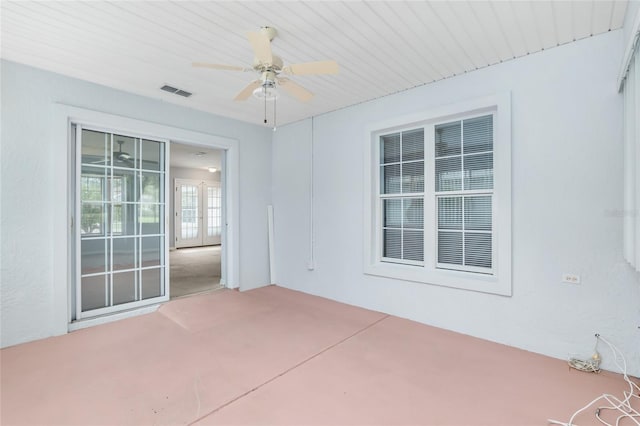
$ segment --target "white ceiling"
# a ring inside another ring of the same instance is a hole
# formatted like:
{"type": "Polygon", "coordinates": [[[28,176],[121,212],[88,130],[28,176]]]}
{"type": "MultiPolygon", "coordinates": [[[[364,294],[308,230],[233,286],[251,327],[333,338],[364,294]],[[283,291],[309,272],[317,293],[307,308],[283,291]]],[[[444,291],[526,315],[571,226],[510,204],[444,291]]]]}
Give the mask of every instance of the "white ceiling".
{"type": "Polygon", "coordinates": [[[249,73],[192,68],[191,62],[198,61],[250,66],[254,55],[244,34],[264,26],[274,26],[279,32],[273,43],[273,50],[287,64],[328,59],[335,59],[341,66],[339,75],[319,76],[296,76],[290,77],[317,95],[310,101],[303,104],[283,94],[277,104],[277,124],[288,123],[432,82],[621,27],[628,1],[503,1],[409,2],[405,1],[257,2],[137,2],[17,2],[3,0],[1,4],[1,57],[7,59],[142,95],[257,124],[262,124],[264,104],[252,98],[245,102],[233,102],[234,95],[257,76],[249,73]],[[193,96],[185,98],[158,90],[164,83],[191,92],[193,96]]]}
{"type": "Polygon", "coordinates": [[[170,166],[174,167],[193,168],[206,170],[210,167],[216,168],[217,170],[221,170],[221,160],[222,150],[203,148],[204,147],[172,143],[170,147],[170,166]]]}

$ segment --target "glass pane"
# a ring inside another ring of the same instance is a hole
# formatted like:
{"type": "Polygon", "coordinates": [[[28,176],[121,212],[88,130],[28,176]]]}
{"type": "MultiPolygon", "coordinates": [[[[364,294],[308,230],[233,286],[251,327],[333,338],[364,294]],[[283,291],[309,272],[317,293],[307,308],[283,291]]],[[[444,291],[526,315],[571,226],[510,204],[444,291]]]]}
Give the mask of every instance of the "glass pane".
{"type": "Polygon", "coordinates": [[[150,234],[159,234],[164,232],[164,208],[162,205],[152,204],[142,204],[139,206],[140,210],[140,217],[142,232],[143,235],[150,234]]]}
{"type": "Polygon", "coordinates": [[[80,182],[81,201],[107,201],[106,190],[106,178],[108,169],[88,166],[82,166],[80,182]]]}
{"type": "Polygon", "coordinates": [[[196,238],[199,234],[199,206],[198,202],[199,196],[199,187],[194,185],[181,185],[181,216],[182,220],[181,227],[181,239],[191,239],[196,238]]]}
{"type": "Polygon", "coordinates": [[[464,201],[465,229],[468,230],[492,230],[492,196],[479,196],[477,197],[465,197],[464,201]]]}
{"type": "Polygon", "coordinates": [[[488,151],[493,150],[493,116],[491,115],[486,116],[463,120],[464,154],[488,151]]]}
{"type": "Polygon", "coordinates": [[[81,162],[85,164],[106,165],[110,164],[110,150],[106,142],[110,139],[110,135],[100,132],[82,129],[82,135],[81,162]],[[108,151],[109,155],[106,155],[108,151]]]}
{"type": "Polygon", "coordinates": [[[161,264],[162,242],[162,237],[143,237],[142,240],[141,267],[155,266],[161,264]]]}
{"type": "Polygon", "coordinates": [[[383,202],[383,227],[391,227],[398,228],[402,226],[402,206],[401,208],[402,201],[399,199],[384,199],[383,202]]]}
{"type": "Polygon", "coordinates": [[[401,229],[383,229],[383,257],[399,259],[401,258],[401,229]]]}
{"type": "Polygon", "coordinates": [[[443,124],[435,126],[435,156],[438,157],[457,155],[461,155],[461,126],[459,121],[456,122],[443,124]]]}
{"type": "Polygon", "coordinates": [[[101,203],[81,203],[81,211],[80,228],[82,236],[97,236],[104,235],[107,231],[106,205],[101,203]]]}
{"type": "Polygon", "coordinates": [[[491,268],[492,264],[492,236],[488,233],[465,233],[465,265],[478,267],[491,268]]]}
{"type": "Polygon", "coordinates": [[[109,271],[108,270],[109,262],[109,240],[100,238],[98,239],[81,239],[81,274],[83,275],[109,271]]]}
{"type": "Polygon", "coordinates": [[[402,166],[402,193],[417,193],[424,192],[424,161],[417,161],[419,162],[403,163],[402,166]]]}
{"type": "Polygon", "coordinates": [[[400,164],[392,165],[382,166],[381,175],[381,190],[383,194],[389,194],[400,193],[400,164]]]}
{"type": "Polygon", "coordinates": [[[407,260],[422,261],[424,260],[424,238],[423,231],[416,231],[405,230],[403,233],[403,258],[407,260]]]}
{"type": "Polygon", "coordinates": [[[142,140],[141,145],[141,168],[148,170],[164,170],[164,143],[147,140],[142,140]]]}
{"type": "Polygon", "coordinates": [[[141,202],[155,203],[159,203],[163,201],[164,197],[163,185],[162,184],[164,180],[162,175],[155,173],[148,173],[142,172],[142,189],[141,202]]]}
{"type": "Polygon", "coordinates": [[[400,133],[395,133],[397,134],[382,136],[381,139],[381,164],[391,163],[395,163],[400,161],[400,133]]]}
{"type": "Polygon", "coordinates": [[[136,168],[136,138],[119,135],[113,135],[113,142],[112,147],[114,163],[114,167],[136,168]]]}
{"type": "Polygon", "coordinates": [[[135,258],[136,238],[115,238],[112,240],[113,248],[113,270],[117,270],[132,269],[136,267],[135,262],[135,258]]]}
{"type": "Polygon", "coordinates": [[[162,269],[158,268],[152,269],[146,269],[141,271],[142,287],[142,299],[147,299],[155,297],[162,296],[164,292],[162,290],[162,269]]]}
{"type": "Polygon", "coordinates": [[[220,228],[219,224],[220,222],[220,218],[219,209],[209,208],[207,218],[207,236],[216,236],[220,234],[220,228]]]}
{"type": "Polygon", "coordinates": [[[130,272],[114,273],[113,276],[113,305],[118,305],[124,303],[135,301],[135,288],[136,284],[135,280],[136,272],[131,270],[130,272]]]}
{"type": "Polygon", "coordinates": [[[137,225],[136,205],[132,204],[122,204],[118,203],[116,204],[112,204],[112,235],[119,236],[132,235],[136,235],[138,230],[137,225]]]}
{"type": "Polygon", "coordinates": [[[453,191],[462,189],[461,168],[461,157],[448,157],[450,158],[436,159],[436,191],[453,191]]]}
{"type": "Polygon", "coordinates": [[[459,230],[462,229],[462,197],[442,197],[438,199],[438,229],[455,229],[459,230]]]}
{"type": "Polygon", "coordinates": [[[220,235],[221,231],[220,189],[215,186],[207,186],[207,234],[209,237],[220,235]]]}
{"type": "Polygon", "coordinates": [[[402,161],[424,160],[424,129],[418,129],[402,133],[402,161]]]}
{"type": "Polygon", "coordinates": [[[108,306],[108,295],[109,295],[107,282],[110,275],[97,275],[99,276],[83,277],[81,280],[81,309],[83,312],[94,309],[101,308],[108,306]]]}
{"type": "Polygon", "coordinates": [[[113,168],[113,176],[110,180],[111,187],[112,201],[117,202],[138,202],[138,189],[136,172],[132,170],[123,170],[113,168]]]}
{"type": "Polygon", "coordinates": [[[424,202],[422,198],[406,198],[402,200],[404,220],[403,227],[406,228],[419,229],[423,229],[424,225],[424,202]]]}
{"type": "Polygon", "coordinates": [[[451,264],[462,265],[462,232],[442,232],[438,232],[438,262],[451,264]]]}
{"type": "Polygon", "coordinates": [[[492,152],[487,154],[469,155],[464,157],[464,190],[485,189],[493,189],[493,156],[492,152]]]}

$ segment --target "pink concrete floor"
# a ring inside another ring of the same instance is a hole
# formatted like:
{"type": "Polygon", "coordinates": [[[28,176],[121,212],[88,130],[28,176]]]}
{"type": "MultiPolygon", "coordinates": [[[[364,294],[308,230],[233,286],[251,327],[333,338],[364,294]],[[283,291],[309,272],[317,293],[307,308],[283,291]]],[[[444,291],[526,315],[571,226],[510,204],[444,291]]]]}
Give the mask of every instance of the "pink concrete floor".
{"type": "MultiPolygon", "coordinates": [[[[124,425],[181,424],[218,425],[236,424],[341,425],[352,424],[423,425],[546,425],[548,417],[566,421],[574,411],[604,392],[620,395],[625,387],[621,377],[612,373],[590,374],[569,370],[565,362],[547,357],[273,286],[243,293],[227,290],[172,301],[150,314],[1,350],[1,425],[124,425]]],[[[592,409],[575,420],[578,425],[595,424],[592,409]]]]}

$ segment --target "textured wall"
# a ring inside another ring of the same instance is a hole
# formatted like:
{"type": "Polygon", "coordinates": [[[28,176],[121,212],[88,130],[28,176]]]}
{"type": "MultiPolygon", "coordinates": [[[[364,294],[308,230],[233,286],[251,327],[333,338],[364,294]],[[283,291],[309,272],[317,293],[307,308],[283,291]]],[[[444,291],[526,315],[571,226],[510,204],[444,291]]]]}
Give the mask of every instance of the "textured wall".
{"type": "MultiPolygon", "coordinates": [[[[622,100],[616,89],[616,77],[621,58],[622,31],[615,31],[352,107],[316,117],[314,124],[314,189],[315,271],[308,271],[309,217],[310,120],[279,128],[273,143],[273,185],[278,283],[284,286],[564,359],[570,353],[591,353],[597,331],[623,349],[635,375],[640,374],[640,279],[622,259],[622,219],[618,213],[622,207],[622,100]],[[511,90],[512,100],[512,233],[513,297],[507,297],[363,275],[363,209],[365,128],[369,124],[448,104],[511,90]],[[561,284],[562,273],[575,273],[582,277],[581,285],[561,284]]],[[[601,347],[606,368],[613,368],[611,356],[601,347]]]]}

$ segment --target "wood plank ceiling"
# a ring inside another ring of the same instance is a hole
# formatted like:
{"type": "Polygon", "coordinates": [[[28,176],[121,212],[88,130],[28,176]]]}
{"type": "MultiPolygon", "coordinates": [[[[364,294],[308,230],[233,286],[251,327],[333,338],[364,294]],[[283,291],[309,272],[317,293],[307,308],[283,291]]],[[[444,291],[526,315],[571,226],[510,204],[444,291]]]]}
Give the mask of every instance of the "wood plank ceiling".
{"type": "Polygon", "coordinates": [[[488,66],[622,27],[628,1],[496,1],[416,2],[412,1],[250,2],[137,2],[27,2],[1,1],[1,57],[10,60],[134,93],[257,124],[262,124],[264,104],[254,97],[245,102],[233,102],[234,95],[257,76],[250,73],[191,68],[192,60],[250,67],[254,54],[244,34],[264,26],[273,26],[279,31],[271,46],[286,64],[329,59],[337,60],[341,68],[339,75],[290,77],[317,95],[310,102],[301,103],[283,93],[278,99],[277,118],[279,125],[292,122],[488,66]],[[166,84],[191,92],[193,96],[185,98],[164,92],[158,88],[166,84]]]}

